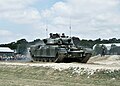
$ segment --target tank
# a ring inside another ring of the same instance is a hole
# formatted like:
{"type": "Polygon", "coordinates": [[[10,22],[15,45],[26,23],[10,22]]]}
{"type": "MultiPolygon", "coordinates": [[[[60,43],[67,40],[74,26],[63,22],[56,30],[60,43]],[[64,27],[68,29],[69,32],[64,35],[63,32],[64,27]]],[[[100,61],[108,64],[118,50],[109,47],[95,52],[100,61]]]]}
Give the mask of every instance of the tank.
{"type": "Polygon", "coordinates": [[[65,36],[64,32],[60,37],[60,34],[56,34],[58,33],[54,34],[50,33],[50,37],[42,40],[44,42],[36,45],[31,46],[30,49],[30,54],[33,60],[33,61],[48,62],[74,62],[87,63],[87,62],[91,56],[92,54],[90,49],[85,48],[85,49],[80,47],[76,47],[72,38],[67,36],[65,36]]]}

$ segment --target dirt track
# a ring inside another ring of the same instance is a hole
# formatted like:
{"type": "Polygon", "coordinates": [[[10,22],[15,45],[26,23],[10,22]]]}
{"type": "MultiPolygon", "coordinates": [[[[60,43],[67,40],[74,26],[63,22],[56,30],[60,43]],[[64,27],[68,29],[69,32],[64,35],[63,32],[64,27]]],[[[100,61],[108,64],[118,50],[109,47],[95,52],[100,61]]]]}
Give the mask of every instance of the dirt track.
{"type": "Polygon", "coordinates": [[[95,56],[90,59],[87,64],[77,63],[27,63],[9,62],[0,62],[0,86],[119,86],[120,84],[120,61],[119,56],[104,56],[106,57],[95,56]]]}
{"type": "Polygon", "coordinates": [[[70,67],[77,68],[83,68],[93,70],[99,69],[103,69],[108,70],[106,69],[115,70],[119,70],[120,68],[120,56],[116,55],[108,56],[110,55],[102,57],[101,58],[98,54],[98,56],[91,57],[91,59],[89,60],[87,64],[77,63],[22,63],[8,62],[0,62],[0,64],[13,65],[21,65],[25,66],[23,65],[30,66],[35,66],[50,67],[56,69],[62,70],[65,69],[72,68],[70,67]]]}
{"type": "Polygon", "coordinates": [[[103,57],[100,56],[100,55],[96,55],[98,56],[91,57],[89,61],[87,62],[90,63],[102,65],[104,65],[113,66],[120,67],[120,55],[107,55],[103,57]]]}

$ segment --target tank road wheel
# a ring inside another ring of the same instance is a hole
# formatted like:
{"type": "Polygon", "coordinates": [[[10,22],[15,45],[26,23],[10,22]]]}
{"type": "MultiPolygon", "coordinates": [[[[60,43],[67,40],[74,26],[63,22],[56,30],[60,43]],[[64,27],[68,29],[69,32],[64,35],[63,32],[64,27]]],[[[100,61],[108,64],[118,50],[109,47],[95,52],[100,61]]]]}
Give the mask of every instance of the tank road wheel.
{"type": "Polygon", "coordinates": [[[48,62],[52,62],[51,59],[48,59],[48,62]]]}
{"type": "Polygon", "coordinates": [[[51,62],[55,62],[55,59],[53,58],[52,57],[51,62]]]}
{"type": "Polygon", "coordinates": [[[39,62],[41,62],[41,59],[39,59],[39,62]]]}
{"type": "Polygon", "coordinates": [[[81,58],[80,58],[76,61],[80,63],[81,63],[83,59],[81,58]]]}
{"type": "Polygon", "coordinates": [[[47,57],[46,62],[49,62],[49,58],[48,59],[47,57]]]}
{"type": "Polygon", "coordinates": [[[89,54],[88,52],[81,62],[82,63],[87,63],[87,62],[91,56],[90,52],[89,54]]]}
{"type": "Polygon", "coordinates": [[[44,62],[44,59],[41,59],[41,62],[44,62]]]}
{"type": "Polygon", "coordinates": [[[47,59],[42,59],[42,62],[47,62],[47,59]]]}
{"type": "Polygon", "coordinates": [[[49,58],[49,62],[54,62],[54,59],[53,58],[49,58]]]}
{"type": "Polygon", "coordinates": [[[36,58],[36,61],[39,61],[39,58],[36,58]]]}
{"type": "Polygon", "coordinates": [[[45,62],[47,62],[47,59],[44,59],[45,62]]]}

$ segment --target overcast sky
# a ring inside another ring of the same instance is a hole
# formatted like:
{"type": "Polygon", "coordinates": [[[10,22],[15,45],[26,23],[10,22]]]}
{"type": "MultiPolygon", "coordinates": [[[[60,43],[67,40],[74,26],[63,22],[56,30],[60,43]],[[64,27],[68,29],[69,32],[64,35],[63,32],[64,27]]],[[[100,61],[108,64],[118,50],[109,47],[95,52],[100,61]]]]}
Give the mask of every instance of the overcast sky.
{"type": "Polygon", "coordinates": [[[48,28],[48,35],[50,32],[55,33],[64,33],[68,35],[70,34],[70,28],[69,30],[70,23],[71,21],[72,30],[71,28],[72,36],[77,36],[81,39],[95,39],[100,38],[105,39],[114,38],[120,38],[120,0],[0,0],[0,43],[9,43],[17,40],[23,38],[27,39],[29,41],[39,38],[41,39],[46,37],[46,28],[48,28]]]}

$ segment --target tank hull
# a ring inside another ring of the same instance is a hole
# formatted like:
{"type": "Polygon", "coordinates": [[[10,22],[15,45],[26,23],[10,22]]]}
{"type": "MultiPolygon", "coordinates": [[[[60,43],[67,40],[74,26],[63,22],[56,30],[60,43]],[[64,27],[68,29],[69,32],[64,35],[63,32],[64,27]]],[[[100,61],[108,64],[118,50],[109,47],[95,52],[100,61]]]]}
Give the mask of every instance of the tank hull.
{"type": "Polygon", "coordinates": [[[37,56],[31,55],[34,62],[51,62],[60,63],[65,62],[66,63],[73,62],[86,63],[87,63],[87,62],[90,58],[92,54],[90,53],[84,54],[86,55],[82,54],[85,52],[76,53],[72,54],[69,54],[68,52],[66,53],[55,53],[57,54],[53,57],[45,56],[37,56]],[[75,54],[76,54],[76,55],[75,56],[75,54]]]}

